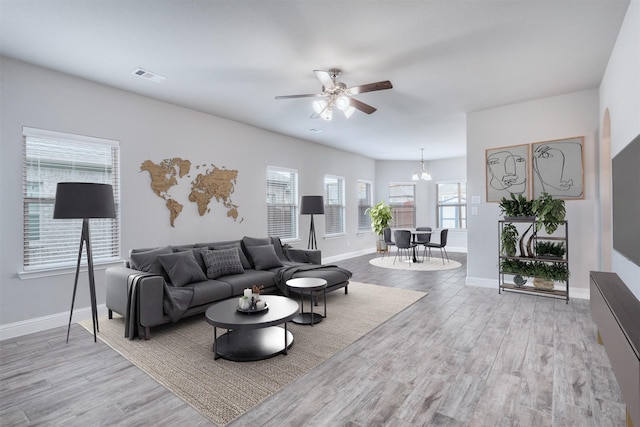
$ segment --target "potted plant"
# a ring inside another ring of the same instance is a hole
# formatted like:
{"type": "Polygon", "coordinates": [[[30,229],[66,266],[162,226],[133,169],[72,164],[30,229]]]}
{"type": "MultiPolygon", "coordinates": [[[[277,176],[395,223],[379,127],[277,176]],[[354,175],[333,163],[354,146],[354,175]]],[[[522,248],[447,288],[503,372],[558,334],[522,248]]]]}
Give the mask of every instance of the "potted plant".
{"type": "Polygon", "coordinates": [[[564,222],[566,213],[565,204],[564,200],[558,199],[553,199],[552,196],[546,193],[542,193],[537,199],[533,201],[533,210],[538,219],[537,230],[539,230],[544,226],[546,234],[553,234],[559,225],[564,222]]]}
{"type": "Polygon", "coordinates": [[[558,259],[562,259],[566,252],[563,242],[553,242],[542,240],[536,242],[535,249],[537,257],[543,258],[558,259]]]}
{"type": "Polygon", "coordinates": [[[510,198],[503,197],[499,203],[500,208],[505,220],[516,219],[529,219],[533,220],[535,213],[533,209],[533,200],[528,200],[520,194],[511,193],[510,198]]]}
{"type": "Polygon", "coordinates": [[[386,244],[384,244],[382,236],[384,228],[389,228],[393,217],[392,213],[392,209],[390,205],[386,205],[383,199],[382,201],[366,210],[365,213],[368,213],[371,219],[371,225],[372,229],[378,236],[378,251],[386,250],[386,244]]]}
{"type": "Polygon", "coordinates": [[[518,232],[515,224],[507,223],[503,225],[501,233],[501,245],[504,255],[511,257],[516,256],[516,247],[518,240],[518,232]]]}

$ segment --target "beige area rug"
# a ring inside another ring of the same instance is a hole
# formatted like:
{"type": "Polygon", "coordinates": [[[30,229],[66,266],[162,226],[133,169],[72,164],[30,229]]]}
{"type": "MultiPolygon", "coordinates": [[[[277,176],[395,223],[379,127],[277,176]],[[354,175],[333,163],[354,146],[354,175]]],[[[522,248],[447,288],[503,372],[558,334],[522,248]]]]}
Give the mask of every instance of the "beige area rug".
{"type": "MultiPolygon", "coordinates": [[[[313,327],[288,323],[288,329],[294,334],[294,343],[287,355],[279,355],[266,360],[254,362],[235,362],[219,359],[214,361],[212,352],[213,328],[204,319],[204,315],[194,316],[176,323],[152,328],[150,341],[124,339],[124,319],[114,314],[114,319],[101,318],[98,338],[104,342],[215,423],[222,426],[230,422],[259,403],[426,295],[422,292],[361,283],[351,282],[347,296],[341,289],[327,294],[327,317],[313,327]]],[[[86,329],[92,331],[91,320],[79,322],[86,329]]],[[[314,311],[322,313],[323,307],[321,303],[314,311]]]]}
{"type": "Polygon", "coordinates": [[[370,264],[379,267],[393,269],[417,271],[434,271],[447,270],[459,268],[462,266],[459,262],[452,260],[447,261],[445,256],[444,264],[440,257],[425,258],[424,262],[417,263],[409,262],[406,256],[404,256],[401,261],[399,256],[394,262],[395,253],[385,255],[385,258],[379,257],[374,258],[369,261],[370,264]]]}

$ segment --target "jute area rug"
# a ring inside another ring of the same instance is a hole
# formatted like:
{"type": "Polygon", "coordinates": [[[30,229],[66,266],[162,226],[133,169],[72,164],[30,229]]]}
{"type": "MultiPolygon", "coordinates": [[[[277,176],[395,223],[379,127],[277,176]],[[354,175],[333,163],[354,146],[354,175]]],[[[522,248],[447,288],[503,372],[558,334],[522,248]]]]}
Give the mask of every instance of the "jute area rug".
{"type": "Polygon", "coordinates": [[[416,271],[436,271],[456,269],[461,267],[461,263],[453,260],[447,261],[445,256],[444,265],[441,258],[437,257],[425,258],[423,262],[417,263],[408,262],[406,255],[401,260],[399,256],[394,262],[395,253],[384,255],[384,258],[380,257],[373,258],[368,262],[373,266],[392,269],[416,271]]]}
{"type": "MultiPolygon", "coordinates": [[[[294,334],[294,343],[287,355],[279,355],[266,360],[253,362],[235,362],[219,359],[214,361],[212,352],[213,328],[204,319],[204,314],[185,319],[175,324],[163,325],[152,329],[150,341],[124,339],[124,318],[114,315],[114,319],[100,318],[98,338],[104,342],[215,423],[222,427],[369,332],[427,294],[423,292],[351,282],[346,296],[341,289],[327,294],[327,317],[313,327],[288,323],[288,329],[294,334]]],[[[79,322],[84,327],[92,332],[91,320],[79,322]]],[[[314,310],[322,313],[322,301],[314,310]]],[[[305,310],[309,308],[305,299],[305,310]]],[[[219,334],[225,332],[218,328],[219,334]]]]}

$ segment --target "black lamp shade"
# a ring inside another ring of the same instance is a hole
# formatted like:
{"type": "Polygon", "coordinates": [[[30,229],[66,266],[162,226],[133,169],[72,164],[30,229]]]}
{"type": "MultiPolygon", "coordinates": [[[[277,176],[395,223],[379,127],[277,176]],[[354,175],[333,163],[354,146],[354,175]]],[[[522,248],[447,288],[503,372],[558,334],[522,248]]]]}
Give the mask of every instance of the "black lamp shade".
{"type": "Polygon", "coordinates": [[[324,214],[324,205],[323,196],[302,196],[301,199],[300,214],[324,214]]]}
{"type": "Polygon", "coordinates": [[[75,182],[62,182],[57,184],[55,204],[53,218],[55,219],[116,218],[112,186],[108,184],[75,182]]]}

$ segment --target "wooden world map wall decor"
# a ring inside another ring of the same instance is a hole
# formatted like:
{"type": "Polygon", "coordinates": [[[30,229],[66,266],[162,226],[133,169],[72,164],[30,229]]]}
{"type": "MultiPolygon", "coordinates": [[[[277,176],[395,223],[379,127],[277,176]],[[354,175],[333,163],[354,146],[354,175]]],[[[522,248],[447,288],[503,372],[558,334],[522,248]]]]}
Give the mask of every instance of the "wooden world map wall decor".
{"type": "MultiPolygon", "coordinates": [[[[231,197],[235,189],[238,171],[218,167],[213,164],[204,164],[195,166],[196,171],[202,169],[193,180],[189,174],[192,166],[191,161],[176,157],[176,158],[165,159],[157,163],[147,159],[140,165],[140,172],[148,172],[151,179],[151,188],[156,195],[165,201],[165,205],[170,215],[170,225],[175,228],[175,220],[182,213],[186,200],[177,196],[181,194],[189,201],[196,204],[200,217],[211,212],[210,204],[213,198],[227,209],[227,216],[237,222],[239,218],[238,206],[232,202],[231,197]]],[[[241,223],[244,218],[240,218],[241,223]]]]}

